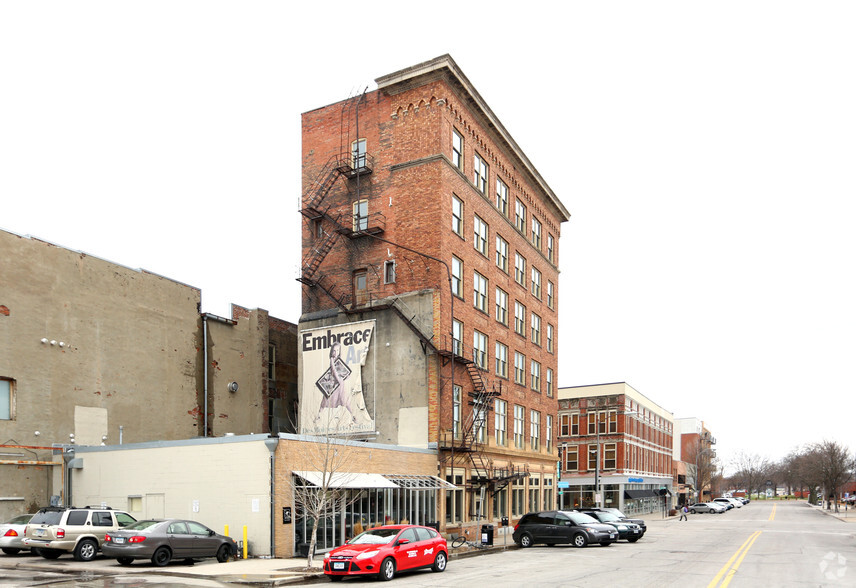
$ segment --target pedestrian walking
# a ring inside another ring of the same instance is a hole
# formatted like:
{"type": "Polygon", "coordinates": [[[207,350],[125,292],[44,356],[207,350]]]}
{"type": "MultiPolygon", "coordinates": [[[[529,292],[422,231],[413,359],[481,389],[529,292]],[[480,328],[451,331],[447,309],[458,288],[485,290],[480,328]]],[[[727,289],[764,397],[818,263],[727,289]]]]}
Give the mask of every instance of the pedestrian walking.
{"type": "Polygon", "coordinates": [[[681,510],[681,514],[679,520],[679,521],[684,520],[688,520],[687,514],[688,512],[688,508],[685,503],[681,510]]]}

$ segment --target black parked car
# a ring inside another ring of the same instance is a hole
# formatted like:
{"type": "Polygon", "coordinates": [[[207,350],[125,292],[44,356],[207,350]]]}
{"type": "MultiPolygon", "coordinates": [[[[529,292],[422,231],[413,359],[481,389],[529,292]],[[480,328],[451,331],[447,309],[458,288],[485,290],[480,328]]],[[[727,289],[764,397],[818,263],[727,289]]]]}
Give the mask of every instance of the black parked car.
{"type": "Polygon", "coordinates": [[[584,547],[590,543],[598,543],[603,546],[609,546],[618,539],[618,533],[614,527],[600,523],[592,517],[577,511],[544,511],[529,513],[523,516],[515,527],[512,539],[519,545],[525,548],[537,543],[549,544],[570,543],[577,547],[584,547]]]}
{"type": "Polygon", "coordinates": [[[642,536],[647,530],[647,526],[644,520],[635,518],[630,518],[626,517],[622,511],[617,508],[607,507],[601,508],[591,508],[585,510],[608,512],[618,516],[621,520],[639,525],[642,531],[642,536]]]}
{"type": "Polygon", "coordinates": [[[642,537],[643,532],[640,526],[636,524],[622,519],[613,513],[601,511],[593,511],[585,510],[581,512],[594,518],[601,523],[609,525],[615,528],[618,532],[618,540],[626,540],[632,543],[637,541],[642,537]]]}

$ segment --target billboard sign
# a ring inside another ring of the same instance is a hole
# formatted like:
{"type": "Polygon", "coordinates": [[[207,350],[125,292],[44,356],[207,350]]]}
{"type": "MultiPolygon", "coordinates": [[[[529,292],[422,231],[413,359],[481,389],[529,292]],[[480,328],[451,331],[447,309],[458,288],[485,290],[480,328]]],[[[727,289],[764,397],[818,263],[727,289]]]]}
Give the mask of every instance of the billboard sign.
{"type": "Polygon", "coordinates": [[[302,359],[300,402],[300,430],[302,434],[314,435],[330,433],[343,434],[375,431],[374,416],[367,410],[363,386],[362,369],[366,365],[376,321],[370,320],[301,331],[299,340],[302,359]]]}

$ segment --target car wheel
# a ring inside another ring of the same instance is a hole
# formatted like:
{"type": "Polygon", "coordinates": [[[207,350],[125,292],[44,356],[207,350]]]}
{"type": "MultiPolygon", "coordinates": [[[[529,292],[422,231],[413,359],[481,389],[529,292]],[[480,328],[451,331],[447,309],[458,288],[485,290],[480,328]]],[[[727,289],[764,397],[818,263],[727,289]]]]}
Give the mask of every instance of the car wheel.
{"type": "Polygon", "coordinates": [[[587,537],[582,533],[578,533],[573,537],[572,541],[575,547],[581,548],[582,547],[586,547],[588,543],[587,537]]]}
{"type": "Polygon", "coordinates": [[[520,537],[519,543],[522,548],[526,548],[531,547],[533,543],[532,536],[527,533],[523,533],[520,537]]]}
{"type": "Polygon", "coordinates": [[[697,511],[694,509],[690,509],[690,513],[692,514],[696,514],[697,511]]]}
{"type": "Polygon", "coordinates": [[[392,580],[395,574],[395,561],[391,558],[386,558],[381,564],[379,574],[379,579],[383,581],[387,581],[392,580]]]}
{"type": "Polygon", "coordinates": [[[63,552],[59,550],[55,549],[39,548],[39,554],[44,558],[53,560],[59,558],[63,552]]]}
{"type": "Polygon", "coordinates": [[[118,556],[117,561],[120,565],[127,566],[132,564],[133,560],[133,558],[129,557],[119,557],[118,556]]]}
{"type": "Polygon", "coordinates": [[[1,549],[5,554],[10,555],[14,555],[18,554],[21,550],[20,548],[7,548],[5,547],[1,549]]]}
{"type": "Polygon", "coordinates": [[[447,557],[445,552],[441,551],[437,554],[434,563],[432,567],[432,571],[437,572],[442,572],[446,569],[447,561],[447,557]]]}
{"type": "Polygon", "coordinates": [[[77,561],[91,561],[97,553],[98,549],[98,545],[96,541],[91,539],[84,539],[79,541],[73,552],[73,558],[77,561]]]}
{"type": "Polygon", "coordinates": [[[222,544],[218,550],[216,556],[217,561],[221,563],[225,563],[229,560],[231,555],[231,550],[228,544],[222,544]]]}
{"type": "Polygon", "coordinates": [[[172,555],[169,549],[162,546],[157,549],[152,556],[151,560],[154,565],[161,567],[166,566],[170,562],[172,555]]]}

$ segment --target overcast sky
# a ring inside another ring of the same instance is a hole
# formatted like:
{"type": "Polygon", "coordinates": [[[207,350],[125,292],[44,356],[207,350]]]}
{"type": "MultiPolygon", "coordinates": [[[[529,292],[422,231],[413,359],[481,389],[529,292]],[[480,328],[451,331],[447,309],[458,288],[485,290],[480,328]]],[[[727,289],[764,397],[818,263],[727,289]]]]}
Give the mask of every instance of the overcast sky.
{"type": "Polygon", "coordinates": [[[200,287],[204,311],[227,316],[232,301],[296,323],[300,312],[299,267],[300,113],[376,88],[373,79],[449,52],[572,214],[562,228],[558,383],[561,387],[624,381],[678,417],[697,416],[712,430],[724,465],[740,450],[778,459],[799,444],[833,438],[856,450],[854,377],[856,315],[854,163],[856,159],[856,5],[852,2],[457,2],[169,2],[0,2],[0,227],[200,287]]]}

